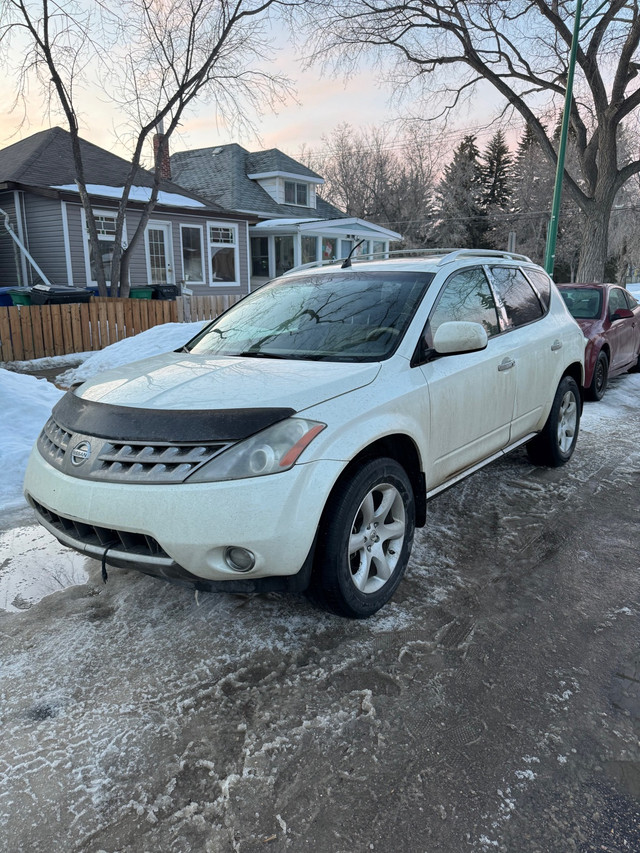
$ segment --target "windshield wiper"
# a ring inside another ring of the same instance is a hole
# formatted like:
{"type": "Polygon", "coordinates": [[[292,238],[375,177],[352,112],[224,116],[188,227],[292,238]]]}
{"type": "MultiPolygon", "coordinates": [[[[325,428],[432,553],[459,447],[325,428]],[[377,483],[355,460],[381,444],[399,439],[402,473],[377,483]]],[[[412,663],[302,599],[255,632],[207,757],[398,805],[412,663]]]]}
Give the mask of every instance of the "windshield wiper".
{"type": "Polygon", "coordinates": [[[270,352],[254,350],[247,350],[236,354],[238,358],[239,357],[269,358],[276,359],[287,359],[291,357],[287,355],[278,354],[270,352]]]}

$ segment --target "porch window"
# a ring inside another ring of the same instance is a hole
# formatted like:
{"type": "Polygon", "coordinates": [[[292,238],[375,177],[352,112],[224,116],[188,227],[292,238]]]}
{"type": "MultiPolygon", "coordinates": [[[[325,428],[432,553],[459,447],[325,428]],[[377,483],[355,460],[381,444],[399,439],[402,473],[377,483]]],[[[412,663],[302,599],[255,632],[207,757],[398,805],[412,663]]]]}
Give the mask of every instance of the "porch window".
{"type": "Polygon", "coordinates": [[[203,284],[205,280],[204,275],[204,262],[202,232],[202,228],[198,226],[189,226],[181,225],[181,237],[183,276],[185,283],[203,284]]]}
{"type": "Polygon", "coordinates": [[[285,203],[300,206],[308,207],[308,185],[303,183],[299,183],[292,181],[284,181],[285,195],[285,203]]]}
{"type": "Polygon", "coordinates": [[[251,237],[251,244],[252,276],[265,278],[269,276],[269,262],[268,237],[251,237]]]}
{"type": "Polygon", "coordinates": [[[293,236],[274,236],[275,260],[275,268],[276,276],[281,275],[290,269],[294,266],[294,245],[293,236]]]}
{"type": "Polygon", "coordinates": [[[301,238],[301,263],[304,264],[314,262],[317,260],[317,238],[314,236],[303,235],[301,238]]]}
{"type": "Polygon", "coordinates": [[[328,260],[336,258],[336,241],[335,239],[323,237],[322,240],[322,260],[328,260]]]}
{"type": "Polygon", "coordinates": [[[211,284],[215,285],[228,284],[238,284],[238,249],[237,230],[236,226],[226,225],[215,223],[208,223],[208,232],[210,274],[211,284]]]}
{"type": "Polygon", "coordinates": [[[372,241],[372,252],[375,254],[384,253],[386,250],[385,241],[372,241]]]}

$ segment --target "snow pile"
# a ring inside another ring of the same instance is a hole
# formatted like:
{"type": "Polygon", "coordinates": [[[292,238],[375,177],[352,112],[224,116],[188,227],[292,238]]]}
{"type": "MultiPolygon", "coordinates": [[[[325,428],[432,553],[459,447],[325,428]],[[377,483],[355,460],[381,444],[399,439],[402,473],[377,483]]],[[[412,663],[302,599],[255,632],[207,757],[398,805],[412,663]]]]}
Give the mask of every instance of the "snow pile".
{"type": "MultiPolygon", "coordinates": [[[[0,508],[14,508],[23,505],[22,484],[30,450],[53,407],[64,392],[45,380],[0,368],[0,429],[3,439],[0,449],[0,463],[2,474],[0,485],[0,508]]],[[[105,370],[164,352],[169,352],[182,346],[202,328],[203,322],[185,324],[171,323],[157,326],[136,336],[122,340],[98,352],[90,354],[82,364],[74,369],[68,370],[57,379],[58,383],[66,388],[77,382],[81,382],[105,370]]],[[[33,367],[48,367],[38,362],[32,362],[33,367]]]]}
{"type": "Polygon", "coordinates": [[[2,403],[0,414],[2,441],[0,445],[0,464],[2,471],[2,477],[0,481],[0,507],[11,508],[21,505],[24,501],[22,494],[22,482],[29,452],[52,408],[64,393],[45,380],[0,369],[0,399],[2,403]]]}
{"type": "Polygon", "coordinates": [[[156,326],[135,336],[124,339],[90,355],[81,365],[62,374],[57,381],[65,387],[84,381],[106,370],[159,354],[176,350],[185,344],[201,330],[205,323],[201,321],[192,323],[168,323],[156,326]]]}

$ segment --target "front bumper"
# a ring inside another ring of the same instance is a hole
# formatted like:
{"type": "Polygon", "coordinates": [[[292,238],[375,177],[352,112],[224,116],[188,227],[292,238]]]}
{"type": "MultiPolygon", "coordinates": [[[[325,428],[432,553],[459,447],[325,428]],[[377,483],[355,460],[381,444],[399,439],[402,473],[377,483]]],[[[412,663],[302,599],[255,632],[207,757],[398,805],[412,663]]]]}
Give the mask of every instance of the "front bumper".
{"type": "Polygon", "coordinates": [[[24,483],[25,494],[43,524],[62,542],[93,557],[101,558],[109,541],[106,562],[111,565],[132,567],[172,580],[218,582],[234,582],[294,575],[302,568],[310,552],[327,498],[344,464],[334,461],[321,461],[298,465],[286,472],[250,479],[199,484],[155,485],[100,483],[75,478],[54,469],[34,447],[29,460],[24,483]],[[229,568],[224,559],[224,552],[229,545],[250,549],[255,554],[255,566],[251,571],[241,574],[229,568]]]}

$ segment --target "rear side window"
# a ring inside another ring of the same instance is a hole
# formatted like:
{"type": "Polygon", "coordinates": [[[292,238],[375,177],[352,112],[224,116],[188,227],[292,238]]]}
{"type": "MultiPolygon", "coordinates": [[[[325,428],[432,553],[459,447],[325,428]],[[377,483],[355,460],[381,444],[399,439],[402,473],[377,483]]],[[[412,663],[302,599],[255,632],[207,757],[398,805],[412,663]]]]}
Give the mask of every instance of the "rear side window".
{"type": "Polygon", "coordinates": [[[505,308],[509,328],[518,327],[536,320],[544,316],[542,306],[534,290],[520,269],[509,267],[491,267],[492,280],[499,297],[505,308]]]}
{"type": "Polygon", "coordinates": [[[541,270],[533,270],[528,268],[524,270],[526,276],[533,284],[542,302],[545,309],[548,309],[550,304],[551,288],[551,282],[548,276],[541,270]]]}
{"type": "Polygon", "coordinates": [[[467,321],[479,323],[484,327],[489,337],[499,332],[498,314],[493,295],[484,272],[481,268],[473,268],[454,273],[446,282],[430,320],[431,337],[442,323],[450,321],[467,321]]]}
{"type": "Polygon", "coordinates": [[[609,312],[609,317],[610,319],[619,308],[628,308],[628,304],[623,291],[617,287],[610,290],[609,297],[609,304],[608,308],[609,312]]]}

